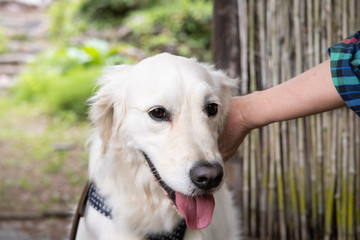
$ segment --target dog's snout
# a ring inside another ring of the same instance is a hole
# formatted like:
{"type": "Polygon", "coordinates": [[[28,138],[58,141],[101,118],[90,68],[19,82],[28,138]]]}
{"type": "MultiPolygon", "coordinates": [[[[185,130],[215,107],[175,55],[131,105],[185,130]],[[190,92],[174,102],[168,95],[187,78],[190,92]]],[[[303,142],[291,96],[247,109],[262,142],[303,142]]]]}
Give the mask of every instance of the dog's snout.
{"type": "Polygon", "coordinates": [[[223,177],[223,169],[221,165],[217,163],[215,164],[211,164],[206,162],[202,162],[202,163],[195,165],[190,171],[190,176],[192,181],[195,185],[201,189],[205,190],[209,190],[218,186],[220,183],[223,177]]]}

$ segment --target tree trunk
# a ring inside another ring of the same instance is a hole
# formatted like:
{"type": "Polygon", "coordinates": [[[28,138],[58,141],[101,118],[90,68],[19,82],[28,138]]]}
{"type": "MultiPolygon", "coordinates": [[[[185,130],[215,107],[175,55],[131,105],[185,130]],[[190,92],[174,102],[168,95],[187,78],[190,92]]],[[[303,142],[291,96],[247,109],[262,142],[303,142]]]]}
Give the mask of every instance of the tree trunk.
{"type": "Polygon", "coordinates": [[[213,2],[214,6],[212,30],[212,49],[213,61],[217,69],[225,69],[230,77],[238,77],[240,72],[239,43],[238,21],[237,4],[237,0],[214,0],[213,2]]]}

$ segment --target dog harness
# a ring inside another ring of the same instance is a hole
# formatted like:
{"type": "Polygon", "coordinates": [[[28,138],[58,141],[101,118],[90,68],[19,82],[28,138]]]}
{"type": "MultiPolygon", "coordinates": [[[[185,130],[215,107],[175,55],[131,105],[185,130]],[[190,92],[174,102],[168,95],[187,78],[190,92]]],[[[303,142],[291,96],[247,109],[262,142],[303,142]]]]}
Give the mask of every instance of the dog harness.
{"type": "MultiPolygon", "coordinates": [[[[74,220],[72,232],[71,235],[75,237],[69,239],[75,239],[76,235],[77,226],[80,216],[83,216],[84,211],[86,202],[89,202],[90,206],[103,215],[111,220],[113,217],[111,211],[111,209],[107,203],[105,197],[100,194],[95,184],[93,183],[88,183],[85,188],[78,207],[80,214],[76,213],[74,220]]],[[[155,234],[149,234],[145,236],[145,240],[183,240],[187,226],[184,218],[173,230],[173,231],[169,233],[155,234]]]]}
{"type": "Polygon", "coordinates": [[[95,184],[91,183],[89,188],[88,195],[88,199],[91,207],[92,207],[103,215],[111,219],[112,219],[111,209],[106,202],[106,199],[99,193],[97,188],[96,188],[95,184]]]}

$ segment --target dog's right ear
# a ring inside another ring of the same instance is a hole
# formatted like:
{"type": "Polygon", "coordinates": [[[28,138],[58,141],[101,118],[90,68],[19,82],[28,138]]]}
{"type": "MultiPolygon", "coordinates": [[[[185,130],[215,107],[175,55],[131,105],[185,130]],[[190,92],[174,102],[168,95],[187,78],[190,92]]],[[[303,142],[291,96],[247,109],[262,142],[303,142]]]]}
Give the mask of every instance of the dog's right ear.
{"type": "Polygon", "coordinates": [[[90,107],[89,116],[92,123],[97,129],[102,140],[102,145],[103,153],[105,153],[109,143],[109,141],[118,130],[125,115],[126,111],[126,107],[124,99],[125,91],[125,83],[124,79],[132,66],[125,65],[108,67],[103,75],[98,80],[99,89],[94,96],[89,99],[90,107]]]}

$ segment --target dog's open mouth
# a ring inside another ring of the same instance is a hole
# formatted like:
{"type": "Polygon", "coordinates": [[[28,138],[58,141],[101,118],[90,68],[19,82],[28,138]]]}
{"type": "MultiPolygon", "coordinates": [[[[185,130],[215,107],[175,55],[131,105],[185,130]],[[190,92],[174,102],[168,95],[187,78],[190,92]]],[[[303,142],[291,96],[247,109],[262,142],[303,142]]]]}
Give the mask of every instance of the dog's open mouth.
{"type": "Polygon", "coordinates": [[[145,158],[149,166],[152,173],[160,185],[167,193],[169,197],[179,210],[185,218],[187,226],[192,229],[202,229],[206,227],[210,224],[212,217],[215,204],[214,198],[212,194],[201,195],[195,196],[188,196],[181,193],[175,191],[166,184],[159,174],[148,156],[144,153],[145,158]]]}

